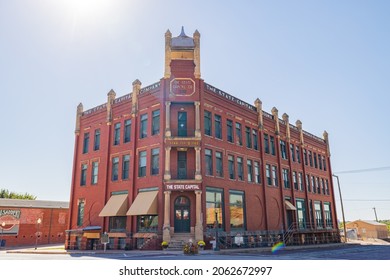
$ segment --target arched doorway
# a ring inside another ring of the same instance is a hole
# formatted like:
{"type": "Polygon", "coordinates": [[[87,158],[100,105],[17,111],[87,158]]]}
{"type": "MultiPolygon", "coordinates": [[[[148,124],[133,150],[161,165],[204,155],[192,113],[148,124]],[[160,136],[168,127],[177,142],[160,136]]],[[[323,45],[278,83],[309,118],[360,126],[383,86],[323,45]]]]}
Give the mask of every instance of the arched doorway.
{"type": "Polygon", "coordinates": [[[183,233],[190,232],[190,201],[187,197],[183,196],[180,196],[176,198],[174,205],[174,210],[175,216],[174,223],[175,233],[183,233]]]}

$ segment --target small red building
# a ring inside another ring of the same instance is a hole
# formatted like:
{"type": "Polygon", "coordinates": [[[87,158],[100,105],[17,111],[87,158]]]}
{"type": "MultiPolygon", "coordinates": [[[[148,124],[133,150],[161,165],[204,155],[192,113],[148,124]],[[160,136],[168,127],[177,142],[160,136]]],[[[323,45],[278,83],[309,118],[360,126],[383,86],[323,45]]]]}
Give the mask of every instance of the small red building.
{"type": "Polygon", "coordinates": [[[104,231],[109,235],[109,248],[157,248],[162,240],[169,242],[171,247],[183,240],[212,240],[218,229],[221,244],[226,247],[239,246],[268,246],[278,241],[288,243],[339,242],[339,238],[332,180],[328,135],[325,131],[322,139],[303,130],[301,121],[291,124],[286,113],[280,119],[278,111],[275,107],[271,113],[263,112],[261,100],[256,99],[252,105],[207,83],[201,78],[200,65],[200,35],[197,30],[191,38],[183,32],[175,38],[168,30],[165,35],[165,70],[163,78],[151,85],[142,88],[140,80],[134,80],[132,92],[118,98],[112,89],[107,96],[107,102],[92,109],[84,110],[81,103],[77,108],[73,170],[67,243],[68,248],[96,248],[100,243],[99,239],[104,231]]]}
{"type": "Polygon", "coordinates": [[[34,200],[6,199],[0,199],[0,240],[3,240],[3,247],[28,246],[65,243],[65,232],[68,222],[69,202],[34,200]]]}

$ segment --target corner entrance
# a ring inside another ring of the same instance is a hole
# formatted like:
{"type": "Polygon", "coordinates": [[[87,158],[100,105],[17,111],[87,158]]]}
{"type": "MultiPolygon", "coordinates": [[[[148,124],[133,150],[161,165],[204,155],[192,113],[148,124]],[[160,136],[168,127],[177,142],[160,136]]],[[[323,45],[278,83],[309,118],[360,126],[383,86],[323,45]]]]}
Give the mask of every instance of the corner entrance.
{"type": "Polygon", "coordinates": [[[190,232],[190,202],[188,198],[184,196],[180,196],[175,200],[174,209],[175,216],[174,223],[174,227],[175,233],[186,233],[190,232]]]}

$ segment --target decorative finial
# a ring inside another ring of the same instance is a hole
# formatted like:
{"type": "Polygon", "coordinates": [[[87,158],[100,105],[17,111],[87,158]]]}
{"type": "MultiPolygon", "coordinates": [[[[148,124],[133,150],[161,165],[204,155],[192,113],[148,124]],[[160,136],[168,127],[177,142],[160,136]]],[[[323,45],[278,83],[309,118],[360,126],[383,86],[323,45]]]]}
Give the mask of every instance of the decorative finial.
{"type": "Polygon", "coordinates": [[[184,26],[182,26],[180,35],[178,36],[182,37],[186,37],[186,35],[184,31],[184,26]]]}

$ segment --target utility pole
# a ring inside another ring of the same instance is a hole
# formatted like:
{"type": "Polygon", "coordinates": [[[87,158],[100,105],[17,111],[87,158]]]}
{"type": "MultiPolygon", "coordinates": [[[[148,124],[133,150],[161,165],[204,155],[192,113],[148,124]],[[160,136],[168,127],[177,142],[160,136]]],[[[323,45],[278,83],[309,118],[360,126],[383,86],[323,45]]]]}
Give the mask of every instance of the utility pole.
{"type": "Polygon", "coordinates": [[[337,175],[333,174],[332,174],[335,178],[336,176],[338,187],[339,193],[341,205],[342,215],[343,220],[344,236],[344,241],[346,244],[347,240],[347,235],[345,219],[344,212],[343,202],[342,198],[340,185],[339,178],[337,175]]]}
{"type": "Polygon", "coordinates": [[[376,209],[374,206],[373,209],[375,214],[376,222],[378,222],[377,213],[376,214],[376,209]]]}

